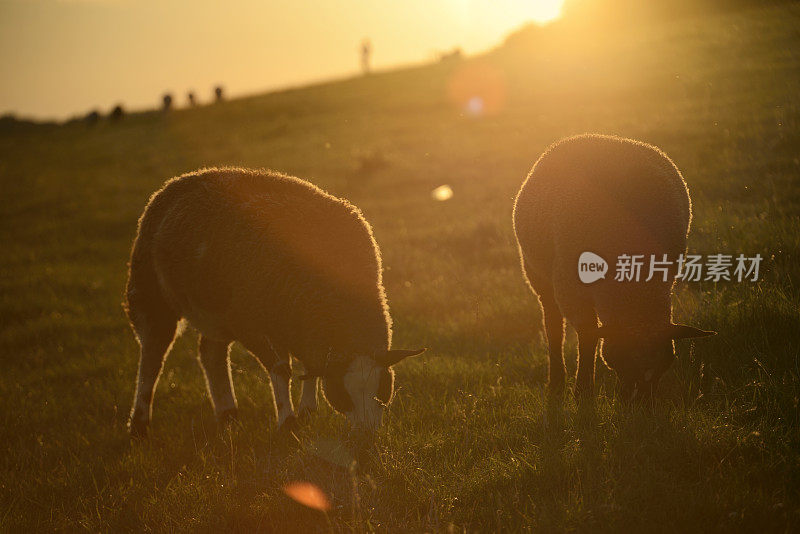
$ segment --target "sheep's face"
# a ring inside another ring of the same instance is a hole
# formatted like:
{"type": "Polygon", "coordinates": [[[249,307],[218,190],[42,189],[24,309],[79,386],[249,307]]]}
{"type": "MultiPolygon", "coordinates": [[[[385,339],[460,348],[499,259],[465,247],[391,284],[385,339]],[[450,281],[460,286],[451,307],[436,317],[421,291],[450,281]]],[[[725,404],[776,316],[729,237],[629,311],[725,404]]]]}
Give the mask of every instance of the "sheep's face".
{"type": "Polygon", "coordinates": [[[375,431],[382,423],[384,411],[391,401],[394,390],[394,373],[390,366],[404,358],[421,353],[425,349],[418,351],[387,351],[376,358],[364,356],[357,357],[341,372],[325,376],[322,381],[324,393],[332,407],[345,415],[354,427],[367,431],[375,431]]]}
{"type": "Polygon", "coordinates": [[[366,357],[360,357],[353,361],[343,379],[344,388],[352,402],[352,409],[345,414],[354,427],[366,430],[374,430],[382,424],[384,408],[390,402],[393,391],[394,374],[392,370],[376,363],[373,359],[366,357]]]}
{"type": "Polygon", "coordinates": [[[622,396],[628,399],[635,395],[640,396],[651,394],[661,377],[671,366],[675,358],[674,345],[672,339],[663,334],[641,334],[624,337],[617,337],[605,339],[603,343],[603,358],[611,369],[615,370],[619,378],[622,396]]]}
{"type": "Polygon", "coordinates": [[[675,358],[674,339],[705,337],[716,334],[712,331],[706,331],[684,325],[669,323],[663,326],[650,326],[629,328],[621,327],[601,327],[594,334],[603,339],[603,358],[608,366],[616,372],[619,378],[622,397],[627,400],[635,396],[639,397],[651,395],[660,378],[671,366],[675,358]]]}

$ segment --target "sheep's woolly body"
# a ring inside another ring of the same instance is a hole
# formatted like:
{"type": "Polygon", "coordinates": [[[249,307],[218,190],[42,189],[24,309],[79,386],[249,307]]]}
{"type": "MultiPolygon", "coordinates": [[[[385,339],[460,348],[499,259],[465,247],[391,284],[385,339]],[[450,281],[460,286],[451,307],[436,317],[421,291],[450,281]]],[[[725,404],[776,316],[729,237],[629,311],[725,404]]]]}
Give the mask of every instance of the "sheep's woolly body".
{"type": "Polygon", "coordinates": [[[517,196],[514,209],[514,225],[524,269],[533,288],[538,291],[537,286],[550,285],[563,315],[577,328],[596,326],[597,316],[604,325],[634,326],[643,324],[668,323],[671,318],[670,297],[675,269],[671,269],[667,282],[662,282],[658,273],[652,282],[614,282],[616,258],[622,254],[643,254],[646,260],[641,280],[648,276],[647,266],[651,253],[659,259],[666,253],[673,262],[686,248],[686,241],[691,219],[691,206],[687,188],[679,171],[670,159],[656,147],[632,140],[600,135],[583,135],[565,139],[553,145],[539,158],[517,196]],[[600,255],[609,263],[609,272],[605,279],[586,285],[578,277],[578,258],[585,250],[600,255]]]}
{"type": "Polygon", "coordinates": [[[357,208],[303,180],[271,172],[227,168],[202,170],[172,179],[151,198],[139,222],[138,234],[132,252],[127,294],[129,314],[136,331],[149,328],[144,317],[137,316],[137,307],[148,306],[151,317],[154,304],[161,303],[167,316],[185,317],[207,337],[223,341],[237,340],[263,360],[276,352],[291,352],[312,372],[321,374],[330,360],[344,366],[356,356],[370,356],[390,348],[391,323],[381,278],[381,257],[370,227],[357,208]]]}

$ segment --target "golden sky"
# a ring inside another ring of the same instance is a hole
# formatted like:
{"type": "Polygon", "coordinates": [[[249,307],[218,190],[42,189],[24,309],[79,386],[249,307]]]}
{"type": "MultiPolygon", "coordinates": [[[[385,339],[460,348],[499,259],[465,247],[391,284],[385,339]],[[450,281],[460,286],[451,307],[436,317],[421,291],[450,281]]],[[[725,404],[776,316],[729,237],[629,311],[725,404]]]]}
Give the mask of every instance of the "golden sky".
{"type": "Polygon", "coordinates": [[[179,106],[184,104],[187,90],[194,90],[201,102],[209,100],[213,85],[223,84],[230,95],[246,94],[358,73],[358,46],[365,37],[373,42],[373,64],[376,69],[431,60],[436,52],[459,46],[467,53],[479,52],[500,43],[508,32],[536,18],[545,19],[558,11],[559,0],[105,0],[0,0],[0,112],[43,118],[64,118],[98,108],[104,112],[120,101],[129,109],[157,107],[164,92],[172,91],[179,106]]]}

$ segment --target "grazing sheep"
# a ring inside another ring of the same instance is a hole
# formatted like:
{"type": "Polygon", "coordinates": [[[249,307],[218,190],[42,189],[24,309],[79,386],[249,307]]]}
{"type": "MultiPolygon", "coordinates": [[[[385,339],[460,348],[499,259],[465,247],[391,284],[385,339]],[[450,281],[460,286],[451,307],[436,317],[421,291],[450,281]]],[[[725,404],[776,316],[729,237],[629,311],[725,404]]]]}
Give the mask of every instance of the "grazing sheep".
{"type": "Polygon", "coordinates": [[[185,318],[200,331],[199,358],[216,415],[222,420],[236,416],[236,405],[227,350],[233,341],[240,341],[270,373],[279,427],[294,424],[295,415],[290,394],[291,354],[305,365],[307,379],[300,403],[300,414],[316,410],[317,377],[322,378],[322,389],[329,403],[358,427],[376,428],[380,423],[384,406],[392,397],[394,376],[390,366],[421,351],[390,350],[391,322],[382,282],[381,257],[370,227],[356,207],[326,193],[308,182],[273,172],[230,168],[202,170],[172,179],[151,198],[141,217],[130,260],[125,308],[142,350],[130,426],[132,434],[144,434],[150,421],[153,392],[180,319],[185,318]]]}
{"type": "Polygon", "coordinates": [[[125,113],[123,106],[121,104],[117,104],[112,110],[109,116],[111,120],[117,121],[122,119],[124,117],[125,113]]]}
{"type": "Polygon", "coordinates": [[[93,126],[99,122],[100,118],[100,112],[97,110],[93,110],[87,114],[84,119],[88,125],[93,126]]]}
{"type": "Polygon", "coordinates": [[[673,262],[684,252],[691,219],[691,206],[687,188],[679,171],[670,159],[656,147],[632,140],[602,135],[580,135],[554,143],[537,161],[517,195],[513,218],[524,274],[542,304],[544,326],[549,346],[549,386],[554,393],[563,390],[565,379],[563,349],[564,317],[578,332],[579,361],[575,387],[578,394],[590,394],[593,388],[595,359],[599,339],[603,339],[601,353],[606,364],[617,372],[623,398],[651,392],[660,377],[670,366],[675,357],[673,339],[708,336],[714,333],[672,323],[671,296],[676,270],[674,263],[664,280],[661,274],[646,282],[649,273],[644,268],[640,281],[615,281],[614,271],[618,256],[642,254],[649,261],[651,253],[660,261],[665,253],[673,262]],[[610,276],[589,284],[580,281],[578,275],[579,256],[584,252],[597,254],[609,263],[610,276]]]}

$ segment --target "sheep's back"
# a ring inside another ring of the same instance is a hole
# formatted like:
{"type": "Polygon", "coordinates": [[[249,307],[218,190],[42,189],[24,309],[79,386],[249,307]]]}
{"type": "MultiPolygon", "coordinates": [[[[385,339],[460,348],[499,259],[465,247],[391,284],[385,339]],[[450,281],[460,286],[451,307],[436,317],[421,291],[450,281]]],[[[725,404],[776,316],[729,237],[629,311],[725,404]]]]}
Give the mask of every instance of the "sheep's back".
{"type": "Polygon", "coordinates": [[[368,225],[354,206],[327,194],[307,182],[273,173],[229,169],[204,171],[179,178],[165,186],[160,195],[172,197],[152,239],[153,262],[165,295],[181,314],[187,317],[200,328],[243,341],[255,333],[292,336],[307,326],[322,305],[345,307],[370,306],[379,308],[384,305],[380,276],[380,257],[368,225]]]}
{"type": "Polygon", "coordinates": [[[581,136],[561,141],[545,152],[534,167],[517,200],[516,222],[524,242],[546,241],[560,250],[555,260],[566,262],[562,267],[574,272],[579,254],[586,250],[609,256],[621,254],[678,254],[684,251],[691,216],[688,192],[679,171],[668,157],[655,147],[634,141],[604,136],[581,136]],[[526,232],[537,235],[524,237],[526,232]]]}

